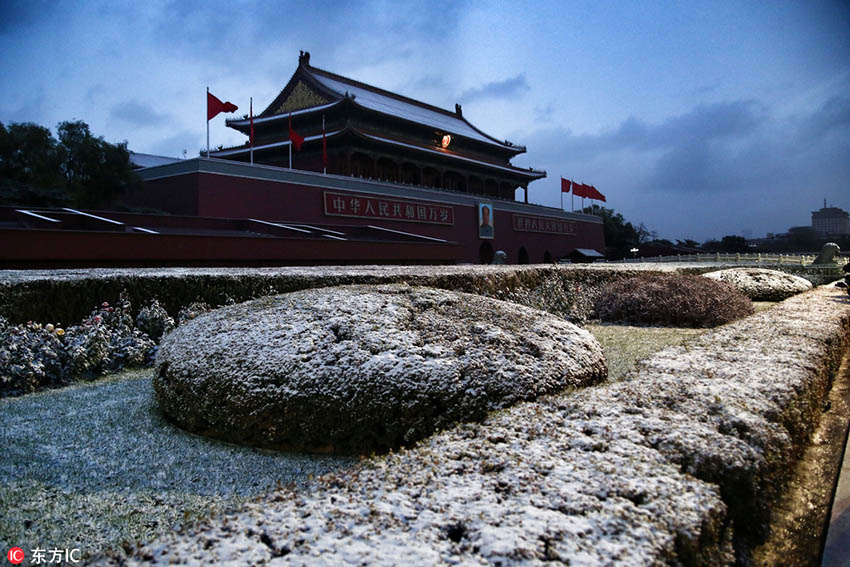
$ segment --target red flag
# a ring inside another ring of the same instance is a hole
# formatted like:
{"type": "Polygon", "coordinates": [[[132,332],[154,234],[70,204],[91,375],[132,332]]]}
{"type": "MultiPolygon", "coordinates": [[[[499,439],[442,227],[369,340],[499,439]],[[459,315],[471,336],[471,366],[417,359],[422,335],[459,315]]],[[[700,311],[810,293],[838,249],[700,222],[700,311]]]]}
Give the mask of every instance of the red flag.
{"type": "Polygon", "coordinates": [[[292,144],[297,151],[300,151],[302,145],[304,141],[303,137],[293,130],[291,122],[291,113],[290,111],[289,120],[289,138],[292,144]]]}
{"type": "Polygon", "coordinates": [[[253,147],[254,145],[254,125],[252,105],[252,98],[250,104],[250,112],[249,110],[250,118],[250,137],[249,135],[250,146],[253,147]]]}
{"type": "Polygon", "coordinates": [[[573,194],[578,197],[582,197],[582,198],[590,196],[589,191],[589,187],[581,183],[577,183],[573,182],[573,194]]]}
{"type": "Polygon", "coordinates": [[[590,197],[593,199],[600,200],[604,202],[607,202],[605,196],[600,192],[593,186],[592,185],[588,187],[590,189],[592,194],[590,197]]]}
{"type": "Polygon", "coordinates": [[[223,102],[207,91],[208,96],[207,103],[207,108],[208,120],[210,120],[220,113],[225,112],[229,113],[238,110],[238,107],[230,102],[223,102]]]}
{"type": "Polygon", "coordinates": [[[323,114],[323,120],[322,143],[322,151],[323,169],[327,169],[328,160],[327,151],[326,137],[325,126],[325,118],[323,114]]]}
{"type": "Polygon", "coordinates": [[[570,191],[570,187],[571,181],[562,177],[561,180],[561,189],[562,193],[569,193],[570,191]]]}

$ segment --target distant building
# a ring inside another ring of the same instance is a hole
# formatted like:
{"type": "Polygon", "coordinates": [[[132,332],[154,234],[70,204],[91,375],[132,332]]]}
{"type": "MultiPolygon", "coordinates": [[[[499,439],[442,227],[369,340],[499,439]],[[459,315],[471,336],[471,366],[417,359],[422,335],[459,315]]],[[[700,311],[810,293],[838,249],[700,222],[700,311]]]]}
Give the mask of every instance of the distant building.
{"type": "Polygon", "coordinates": [[[850,234],[850,215],[845,211],[836,207],[827,207],[824,201],[824,207],[817,211],[812,212],[811,227],[820,235],[846,235],[850,234]]]}

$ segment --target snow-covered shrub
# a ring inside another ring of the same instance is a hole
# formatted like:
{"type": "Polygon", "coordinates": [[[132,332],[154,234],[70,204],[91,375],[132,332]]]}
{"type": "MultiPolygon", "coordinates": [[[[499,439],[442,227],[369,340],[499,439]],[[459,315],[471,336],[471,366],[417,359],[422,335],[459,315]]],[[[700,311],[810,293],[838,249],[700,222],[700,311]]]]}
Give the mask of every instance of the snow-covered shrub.
{"type": "Polygon", "coordinates": [[[136,319],[136,325],[137,329],[145,333],[154,341],[159,342],[162,336],[175,328],[175,321],[161,305],[156,299],[153,299],[148,306],[142,308],[136,319]]]}
{"type": "Polygon", "coordinates": [[[752,303],[748,298],[726,283],[699,276],[678,274],[646,273],[611,283],[602,288],[594,304],[594,314],[603,321],[620,322],[651,325],[693,327],[714,327],[754,313],[752,303]]]}
{"type": "Polygon", "coordinates": [[[129,302],[123,293],[116,306],[103,303],[79,324],[66,329],[50,324],[29,323],[11,326],[4,318],[0,323],[0,395],[20,395],[44,388],[63,385],[79,379],[90,379],[129,366],[140,366],[152,364],[157,345],[149,336],[134,327],[129,302]]]}
{"type": "Polygon", "coordinates": [[[4,318],[0,317],[0,395],[19,395],[45,386],[60,385],[66,382],[65,367],[67,363],[67,354],[64,350],[61,339],[52,325],[45,326],[31,322],[13,327],[4,318]]]}
{"type": "Polygon", "coordinates": [[[199,315],[208,311],[212,310],[212,307],[208,304],[204,302],[194,302],[180,309],[178,316],[178,321],[177,326],[182,325],[188,321],[194,319],[199,315]]]}

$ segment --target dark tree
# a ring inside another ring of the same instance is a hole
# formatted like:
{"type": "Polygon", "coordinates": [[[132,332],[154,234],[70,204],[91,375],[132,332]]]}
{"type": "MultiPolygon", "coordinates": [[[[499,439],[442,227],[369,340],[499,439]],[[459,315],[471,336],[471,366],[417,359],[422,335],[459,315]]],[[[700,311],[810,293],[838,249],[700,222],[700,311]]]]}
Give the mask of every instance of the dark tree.
{"type": "Polygon", "coordinates": [[[32,123],[13,123],[7,128],[0,122],[0,201],[11,204],[30,204],[42,206],[51,206],[71,203],[65,193],[65,178],[62,171],[63,152],[48,129],[32,123]]]}
{"type": "Polygon", "coordinates": [[[722,251],[730,253],[745,253],[750,251],[745,238],[741,236],[728,235],[723,237],[721,241],[722,251]]]}
{"type": "Polygon", "coordinates": [[[697,241],[690,239],[683,240],[676,240],[676,245],[680,247],[686,248],[699,249],[700,245],[697,241]]]}
{"type": "Polygon", "coordinates": [[[652,234],[642,223],[638,230],[620,214],[611,209],[594,205],[592,208],[588,207],[583,210],[584,213],[597,215],[602,217],[604,234],[606,246],[606,258],[611,259],[621,259],[627,256],[631,257],[630,249],[635,247],[644,239],[648,239],[652,234]]]}
{"type": "Polygon", "coordinates": [[[702,244],[702,250],[712,253],[746,253],[751,251],[744,237],[732,235],[722,237],[721,241],[713,240],[709,240],[702,244]]]}
{"type": "Polygon", "coordinates": [[[57,206],[73,204],[82,207],[98,207],[113,203],[120,194],[137,180],[130,163],[126,143],[112,144],[92,135],[87,124],[81,121],[69,122],[59,123],[57,130],[59,139],[54,138],[48,129],[31,123],[11,124],[7,128],[0,122],[0,204],[57,206]]]}
{"type": "Polygon", "coordinates": [[[95,138],[91,133],[87,124],[80,121],[70,122],[66,121],[59,124],[58,128],[59,142],[65,157],[63,167],[67,182],[67,188],[77,204],[84,207],[95,207],[109,203],[126,190],[133,180],[133,174],[126,142],[115,145],[104,141],[102,137],[95,138]]]}

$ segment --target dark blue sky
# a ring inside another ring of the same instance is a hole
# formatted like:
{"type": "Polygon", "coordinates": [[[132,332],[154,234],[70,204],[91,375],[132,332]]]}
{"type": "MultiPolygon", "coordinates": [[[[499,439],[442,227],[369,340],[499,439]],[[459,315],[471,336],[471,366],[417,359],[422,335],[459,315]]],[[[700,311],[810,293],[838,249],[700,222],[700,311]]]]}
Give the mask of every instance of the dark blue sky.
{"type": "MultiPolygon", "coordinates": [[[[748,232],[756,236],[810,223],[810,212],[827,202],[850,211],[850,3],[843,1],[762,1],[668,2],[304,2],[3,2],[0,26],[0,122],[34,122],[52,127],[62,120],[81,119],[109,141],[128,141],[132,150],[173,156],[196,155],[205,144],[205,88],[247,112],[249,96],[259,111],[271,102],[297,67],[298,50],[309,50],[316,66],[449,109],[460,101],[466,118],[489,134],[529,147],[515,164],[548,170],[548,178],[531,184],[530,200],[558,207],[560,175],[593,184],[608,197],[608,205],[668,238],[704,239],[748,232]]],[[[211,122],[212,145],[242,143],[245,137],[225,127],[223,115],[211,122]]]]}

